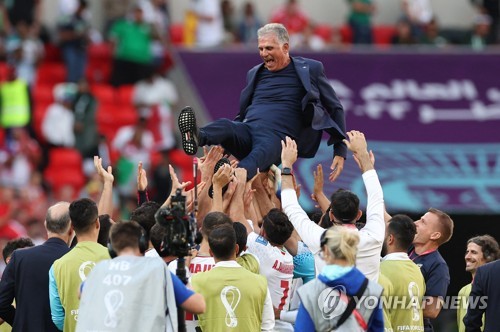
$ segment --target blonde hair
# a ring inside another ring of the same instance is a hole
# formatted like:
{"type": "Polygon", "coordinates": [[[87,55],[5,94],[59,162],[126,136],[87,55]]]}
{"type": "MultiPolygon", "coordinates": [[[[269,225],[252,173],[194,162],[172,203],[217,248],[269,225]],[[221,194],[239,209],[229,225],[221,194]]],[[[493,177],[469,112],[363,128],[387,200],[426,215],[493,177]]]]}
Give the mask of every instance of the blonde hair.
{"type": "Polygon", "coordinates": [[[348,228],[343,226],[333,226],[326,231],[325,238],[325,244],[334,258],[346,260],[349,265],[355,265],[356,257],[357,254],[359,241],[360,241],[358,233],[353,229],[348,228]]]}

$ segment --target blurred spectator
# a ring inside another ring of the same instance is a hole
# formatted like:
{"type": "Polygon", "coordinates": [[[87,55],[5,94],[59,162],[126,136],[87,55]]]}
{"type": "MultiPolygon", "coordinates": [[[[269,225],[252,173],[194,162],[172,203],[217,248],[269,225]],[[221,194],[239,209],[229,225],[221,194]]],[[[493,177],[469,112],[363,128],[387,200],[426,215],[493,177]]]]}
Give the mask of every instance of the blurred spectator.
{"type": "Polygon", "coordinates": [[[15,27],[15,33],[8,37],[7,45],[8,57],[9,62],[17,68],[17,76],[27,82],[30,87],[34,84],[36,77],[36,68],[44,54],[44,50],[42,42],[30,32],[30,29],[26,22],[20,20],[15,27]]]}
{"type": "Polygon", "coordinates": [[[394,45],[410,45],[415,44],[415,40],[412,34],[411,25],[410,23],[407,19],[403,18],[397,22],[395,35],[392,38],[391,43],[394,45]]]}
{"type": "Polygon", "coordinates": [[[205,0],[201,1],[195,0],[190,1],[189,11],[196,19],[196,46],[203,47],[214,47],[219,45],[223,42],[224,36],[224,27],[222,15],[221,6],[218,0],[205,0]]]}
{"type": "Polygon", "coordinates": [[[85,79],[81,79],[78,84],[78,90],[74,99],[72,108],[74,113],[74,125],[75,147],[81,154],[84,161],[84,169],[86,174],[91,174],[95,172],[93,157],[99,154],[98,148],[99,142],[99,134],[97,129],[96,116],[96,111],[97,103],[95,98],[91,93],[87,82],[85,79]]]}
{"type": "Polygon", "coordinates": [[[112,25],[116,22],[120,20],[125,18],[130,9],[131,5],[136,2],[133,0],[119,0],[121,1],[113,0],[101,0],[103,13],[104,13],[105,24],[104,29],[104,35],[107,36],[112,25]]]}
{"type": "Polygon", "coordinates": [[[491,29],[491,25],[492,19],[487,15],[483,14],[476,17],[473,28],[472,34],[470,40],[470,45],[475,51],[482,50],[489,44],[490,39],[489,38],[491,29]]]}
{"type": "Polygon", "coordinates": [[[404,17],[410,22],[413,36],[415,40],[420,40],[423,35],[425,30],[425,26],[431,21],[434,16],[431,5],[429,0],[403,0],[403,5],[404,17]]]}
{"type": "Polygon", "coordinates": [[[172,113],[172,108],[177,103],[179,98],[175,85],[169,80],[159,75],[151,69],[147,78],[136,83],[134,87],[133,98],[134,105],[138,109],[140,116],[148,119],[148,126],[155,138],[155,148],[158,150],[168,150],[175,146],[175,140],[173,132],[174,124],[172,113]]]}
{"type": "Polygon", "coordinates": [[[27,82],[17,76],[16,67],[10,66],[7,69],[7,81],[0,83],[0,127],[7,129],[7,137],[10,137],[10,132],[12,128],[23,127],[27,126],[29,124],[31,116],[30,111],[30,97],[27,82]]]}
{"type": "Polygon", "coordinates": [[[444,37],[440,35],[440,32],[438,23],[436,18],[435,17],[426,25],[425,29],[425,33],[421,40],[420,39],[420,43],[425,44],[441,47],[445,46],[448,42],[444,37]]]}
{"type": "Polygon", "coordinates": [[[285,4],[277,9],[271,17],[270,22],[273,23],[280,23],[284,25],[288,31],[290,39],[290,43],[292,44],[294,39],[298,37],[304,33],[309,24],[309,19],[305,13],[299,8],[298,0],[286,0],[285,4]]]}
{"type": "Polygon", "coordinates": [[[0,183],[0,238],[11,240],[22,236],[26,236],[26,231],[24,227],[16,220],[16,214],[19,210],[20,207],[20,203],[14,189],[10,187],[5,186],[0,183]]]}
{"type": "Polygon", "coordinates": [[[38,35],[40,28],[42,9],[40,0],[16,0],[14,1],[4,1],[7,9],[9,21],[12,26],[16,26],[21,21],[26,22],[32,31],[31,31],[34,35],[38,35]]]}
{"type": "Polygon", "coordinates": [[[0,150],[0,158],[1,162],[0,171],[0,181],[4,184],[11,186],[17,189],[21,189],[29,184],[31,176],[37,169],[41,161],[41,149],[37,141],[31,138],[27,130],[23,128],[13,128],[10,139],[5,146],[5,148],[0,150]]]}
{"type": "Polygon", "coordinates": [[[139,0],[138,3],[142,9],[144,14],[144,21],[153,26],[158,38],[154,39],[151,46],[152,50],[154,66],[158,70],[162,68],[166,51],[165,46],[168,40],[169,24],[169,20],[166,8],[166,0],[139,0]]]}
{"type": "Polygon", "coordinates": [[[171,190],[172,186],[172,182],[169,167],[171,163],[168,151],[164,150],[160,152],[160,161],[155,167],[153,171],[153,183],[155,188],[154,193],[153,200],[157,202],[164,202],[169,197],[171,190]]]}
{"type": "Polygon", "coordinates": [[[3,1],[1,2],[0,3],[0,37],[4,35],[6,35],[10,33],[10,22],[9,22],[7,10],[3,1]]]}
{"type": "Polygon", "coordinates": [[[136,194],[136,168],[139,162],[142,162],[144,170],[149,170],[151,164],[150,155],[153,150],[154,144],[154,139],[153,135],[147,128],[147,120],[141,117],[135,125],[124,126],[119,129],[112,143],[113,148],[119,152],[120,158],[116,166],[116,176],[119,194],[123,197],[134,197],[136,194]]]}
{"type": "Polygon", "coordinates": [[[75,83],[84,77],[87,59],[87,47],[89,39],[88,32],[89,32],[90,24],[84,15],[87,5],[87,0],[79,0],[77,9],[74,13],[63,17],[59,23],[58,29],[59,35],[59,41],[67,71],[67,76],[66,81],[75,83]]]}
{"type": "Polygon", "coordinates": [[[256,13],[252,2],[249,1],[244,4],[243,10],[243,14],[239,22],[238,27],[238,40],[243,43],[248,44],[254,45],[257,41],[257,31],[263,24],[261,20],[256,13]]]}
{"type": "Polygon", "coordinates": [[[223,21],[224,31],[224,41],[227,43],[231,43],[235,42],[236,38],[236,23],[233,4],[230,0],[223,0],[221,3],[221,9],[223,21]]]}
{"type": "Polygon", "coordinates": [[[75,119],[72,109],[73,103],[77,90],[76,84],[72,83],[60,83],[54,89],[54,94],[55,102],[49,106],[46,114],[42,122],[42,133],[46,141],[52,146],[67,147],[75,147],[75,135],[73,130],[75,119]]]}
{"type": "Polygon", "coordinates": [[[478,10],[480,14],[485,14],[489,16],[491,20],[490,28],[487,40],[489,44],[494,44],[499,42],[500,17],[500,1],[496,0],[470,0],[475,5],[478,10]]]}
{"type": "Polygon", "coordinates": [[[152,65],[153,57],[151,50],[153,37],[157,37],[153,27],[144,21],[142,8],[137,5],[133,7],[131,19],[122,19],[113,24],[110,31],[109,36],[115,47],[111,82],[114,86],[118,86],[126,84],[133,84],[144,78],[152,65]]]}
{"type": "Polygon", "coordinates": [[[304,31],[304,33],[296,38],[295,37],[294,44],[290,47],[297,48],[307,49],[311,50],[316,51],[324,50],[326,46],[326,42],[323,38],[319,36],[314,33],[314,27],[311,23],[304,31]]]}
{"type": "Polygon", "coordinates": [[[349,0],[351,7],[351,9],[348,21],[353,33],[353,44],[371,44],[373,39],[372,32],[372,26],[371,19],[373,14],[375,10],[375,6],[371,0],[349,0]]]}

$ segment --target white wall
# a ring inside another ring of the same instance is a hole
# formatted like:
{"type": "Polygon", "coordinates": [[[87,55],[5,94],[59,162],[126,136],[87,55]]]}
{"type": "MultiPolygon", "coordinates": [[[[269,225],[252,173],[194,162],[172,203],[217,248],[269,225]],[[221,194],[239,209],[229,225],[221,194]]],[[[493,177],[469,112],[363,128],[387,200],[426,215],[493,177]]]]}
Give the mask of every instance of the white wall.
{"type": "MultiPolygon", "coordinates": [[[[447,28],[451,27],[466,28],[471,27],[475,12],[469,0],[430,0],[437,16],[441,26],[447,28]]],[[[341,25],[345,20],[349,9],[347,0],[299,0],[301,6],[314,22],[336,25],[341,25]]],[[[374,17],[374,24],[394,24],[401,15],[401,0],[373,0],[377,7],[377,11],[374,17]]],[[[273,10],[282,4],[286,0],[253,0],[253,1],[260,16],[264,21],[268,20],[273,10]]],[[[54,26],[57,20],[58,11],[57,11],[59,0],[44,0],[43,3],[44,22],[50,27],[54,26]]],[[[188,5],[190,0],[169,0],[173,22],[180,23],[184,18],[184,13],[188,5]]],[[[103,14],[101,10],[100,0],[89,0],[94,26],[101,29],[103,22],[103,14]]],[[[232,0],[237,13],[240,13],[242,6],[248,0],[232,0]]]]}

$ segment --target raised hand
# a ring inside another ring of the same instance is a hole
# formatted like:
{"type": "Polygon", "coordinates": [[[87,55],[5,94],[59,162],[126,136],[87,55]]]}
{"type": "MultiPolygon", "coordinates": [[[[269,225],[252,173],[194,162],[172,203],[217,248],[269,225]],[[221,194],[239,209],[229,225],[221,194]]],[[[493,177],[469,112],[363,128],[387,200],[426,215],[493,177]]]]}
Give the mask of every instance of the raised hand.
{"type": "Polygon", "coordinates": [[[147,189],[148,183],[146,172],[147,171],[143,168],[143,164],[141,160],[138,164],[137,183],[137,187],[138,191],[144,191],[147,189]]]}

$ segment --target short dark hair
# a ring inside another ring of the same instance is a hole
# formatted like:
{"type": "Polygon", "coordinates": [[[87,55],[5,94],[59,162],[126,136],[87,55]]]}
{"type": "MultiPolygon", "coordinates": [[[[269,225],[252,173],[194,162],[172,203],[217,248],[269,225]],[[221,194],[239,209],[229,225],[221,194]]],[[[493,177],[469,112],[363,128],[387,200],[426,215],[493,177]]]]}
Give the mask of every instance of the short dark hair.
{"type": "Polygon", "coordinates": [[[221,225],[210,232],[208,239],[210,249],[216,259],[221,260],[229,260],[233,256],[236,244],[236,233],[231,225],[221,225]]]}
{"type": "Polygon", "coordinates": [[[484,235],[478,236],[471,238],[467,241],[467,245],[470,243],[474,243],[479,246],[480,246],[483,254],[483,256],[486,262],[491,262],[500,259],[500,251],[498,241],[490,235],[486,234],[484,235]]]}
{"type": "Polygon", "coordinates": [[[400,214],[392,216],[388,224],[387,231],[387,235],[394,235],[396,242],[396,247],[406,252],[413,242],[416,232],[416,227],[414,222],[411,218],[406,215],[400,214]]]}
{"type": "Polygon", "coordinates": [[[232,221],[229,216],[221,212],[209,212],[205,217],[202,224],[201,231],[202,235],[207,238],[210,234],[213,229],[222,225],[232,225],[232,221]]]}
{"type": "Polygon", "coordinates": [[[262,229],[264,229],[267,240],[276,245],[283,245],[290,237],[294,229],[293,225],[289,220],[286,214],[276,208],[272,208],[268,213],[263,219],[262,229]]]}
{"type": "Polygon", "coordinates": [[[354,224],[359,211],[359,207],[360,201],[357,195],[352,192],[348,190],[343,189],[339,189],[331,195],[330,201],[331,201],[330,207],[334,217],[340,222],[343,223],[354,224]]]}
{"type": "Polygon", "coordinates": [[[453,235],[454,223],[450,216],[444,212],[435,208],[429,208],[428,212],[435,214],[438,218],[438,225],[441,236],[437,241],[439,246],[449,241],[453,235]]]}
{"type": "Polygon", "coordinates": [[[151,227],[149,235],[150,236],[150,240],[153,246],[158,253],[162,252],[161,251],[161,246],[162,242],[167,234],[167,228],[163,227],[156,223],[151,227]]]}
{"type": "Polygon", "coordinates": [[[236,238],[236,243],[238,244],[239,248],[237,255],[240,255],[241,253],[245,248],[247,244],[247,238],[248,236],[246,227],[241,223],[239,222],[234,222],[233,224],[233,228],[235,232],[236,238]]]}
{"type": "Polygon", "coordinates": [[[62,234],[68,231],[71,221],[69,210],[67,210],[62,213],[55,213],[53,208],[59,204],[69,204],[67,203],[59,203],[52,206],[48,209],[45,217],[46,227],[47,231],[57,234],[62,234]]]}
{"type": "Polygon", "coordinates": [[[150,230],[156,222],[155,219],[155,214],[158,210],[160,208],[160,204],[154,201],[149,201],[142,203],[143,204],[132,211],[129,219],[138,222],[148,235],[149,235],[150,230]]]}
{"type": "Polygon", "coordinates": [[[123,222],[118,222],[113,225],[110,230],[110,239],[111,245],[114,251],[118,254],[126,248],[140,249],[140,244],[141,238],[145,232],[141,226],[137,222],[133,221],[121,221],[123,222]]]}
{"type": "Polygon", "coordinates": [[[71,220],[72,224],[76,234],[88,232],[97,219],[98,217],[98,209],[96,203],[92,200],[88,198],[82,198],[72,202],[69,207],[69,213],[71,220]]]}
{"type": "Polygon", "coordinates": [[[15,250],[23,248],[32,247],[34,246],[34,244],[30,238],[26,237],[22,237],[7,242],[7,243],[3,249],[2,253],[3,255],[4,262],[7,263],[7,260],[12,254],[15,250]]]}

